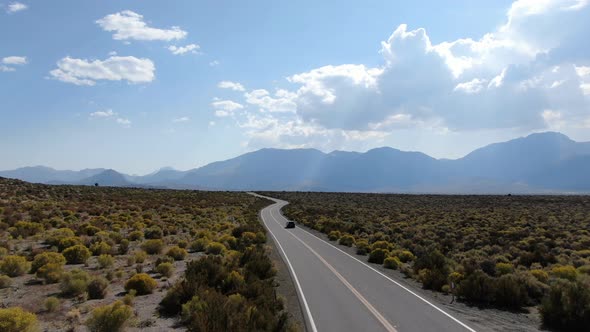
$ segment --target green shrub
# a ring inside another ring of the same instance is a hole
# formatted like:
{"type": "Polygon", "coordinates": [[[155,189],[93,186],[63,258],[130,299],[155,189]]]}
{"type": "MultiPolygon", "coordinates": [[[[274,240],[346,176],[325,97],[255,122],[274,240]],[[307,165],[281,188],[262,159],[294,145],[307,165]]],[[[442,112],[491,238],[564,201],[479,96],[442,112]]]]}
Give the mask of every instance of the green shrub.
{"type": "Polygon", "coordinates": [[[120,255],[124,255],[128,253],[130,241],[126,239],[122,239],[119,244],[119,248],[118,252],[120,255]]]}
{"type": "Polygon", "coordinates": [[[31,265],[31,269],[30,273],[35,273],[40,268],[44,265],[51,263],[61,265],[65,265],[66,261],[65,257],[62,254],[54,252],[45,252],[35,256],[33,261],[31,265]]]}
{"type": "Polygon", "coordinates": [[[91,332],[119,332],[124,330],[129,319],[133,317],[133,311],[131,307],[122,303],[121,301],[116,301],[114,304],[98,307],[91,312],[90,317],[86,322],[86,325],[91,332]]]}
{"type": "Polygon", "coordinates": [[[494,296],[493,296],[495,304],[504,307],[512,309],[519,309],[527,304],[528,300],[528,294],[524,282],[512,274],[504,274],[496,280],[493,287],[494,296]]]}
{"type": "Polygon", "coordinates": [[[217,242],[211,242],[207,245],[206,252],[208,254],[219,255],[226,251],[226,250],[225,246],[221,243],[217,242]]]}
{"type": "Polygon", "coordinates": [[[512,273],[514,271],[514,267],[512,264],[508,263],[504,263],[500,262],[501,263],[497,263],[495,267],[496,273],[496,275],[500,276],[512,273]]]}
{"type": "Polygon", "coordinates": [[[62,277],[64,272],[62,264],[56,263],[49,263],[42,266],[37,270],[36,275],[39,278],[43,279],[45,284],[49,284],[56,283],[60,281],[62,277]]]}
{"type": "Polygon", "coordinates": [[[348,234],[343,236],[339,238],[339,244],[342,245],[349,247],[353,246],[355,242],[354,236],[348,234]]]}
{"type": "Polygon", "coordinates": [[[12,284],[12,280],[9,276],[5,275],[0,275],[0,289],[6,288],[11,286],[10,285],[12,284]]]}
{"type": "Polygon", "coordinates": [[[30,267],[30,263],[26,259],[25,257],[13,255],[4,256],[0,262],[0,271],[10,277],[15,277],[23,275],[28,271],[30,267]]]}
{"type": "Polygon", "coordinates": [[[104,255],[109,254],[112,252],[112,246],[107,243],[108,242],[104,242],[100,241],[102,242],[97,242],[91,245],[90,250],[94,256],[104,255]]]}
{"type": "Polygon", "coordinates": [[[383,264],[383,263],[385,259],[388,255],[389,254],[387,250],[378,248],[373,250],[372,250],[370,254],[369,255],[368,262],[373,263],[379,264],[383,264]]]}
{"type": "Polygon", "coordinates": [[[167,277],[171,277],[173,274],[175,269],[173,264],[168,262],[163,262],[165,263],[161,263],[156,266],[156,272],[163,276],[167,277]]]}
{"type": "Polygon", "coordinates": [[[554,267],[551,271],[551,272],[555,277],[565,279],[572,281],[575,281],[577,276],[577,272],[575,268],[572,266],[567,265],[569,266],[562,266],[554,267]]]}
{"type": "Polygon", "coordinates": [[[156,287],[158,283],[146,273],[138,273],[126,281],[125,286],[125,291],[129,291],[133,288],[137,293],[137,295],[151,294],[156,287]]]}
{"type": "Polygon", "coordinates": [[[394,257],[388,257],[384,260],[383,265],[384,267],[388,269],[392,269],[397,270],[401,265],[402,264],[398,257],[394,257]]]}
{"type": "Polygon", "coordinates": [[[381,241],[377,241],[372,244],[371,247],[372,250],[379,249],[389,250],[391,246],[389,242],[384,240],[379,240],[381,241]]]}
{"type": "Polygon", "coordinates": [[[54,312],[58,310],[61,304],[59,299],[55,297],[51,296],[53,297],[49,297],[45,300],[44,305],[45,309],[49,312],[54,312]]]}
{"type": "Polygon", "coordinates": [[[357,249],[356,252],[356,254],[361,255],[366,255],[369,251],[369,246],[368,241],[363,239],[364,240],[360,240],[356,241],[355,245],[357,249]]]}
{"type": "Polygon", "coordinates": [[[184,260],[187,255],[187,251],[177,246],[173,246],[167,251],[166,255],[173,258],[174,260],[179,261],[184,260]]]}
{"type": "Polygon", "coordinates": [[[47,238],[46,237],[45,243],[51,246],[58,246],[61,239],[71,237],[75,237],[74,233],[71,229],[67,228],[58,228],[60,229],[52,230],[47,238]]]}
{"type": "Polygon", "coordinates": [[[204,252],[206,249],[209,243],[209,240],[205,238],[200,238],[196,240],[190,243],[190,249],[195,252],[204,252]]]}
{"type": "Polygon", "coordinates": [[[588,279],[582,280],[571,281],[567,279],[558,279],[552,284],[548,295],[542,303],[540,310],[541,316],[544,324],[549,327],[553,327],[565,331],[586,331],[590,325],[590,283],[588,279]]]}
{"type": "Polygon", "coordinates": [[[407,250],[403,250],[396,253],[396,255],[399,259],[401,262],[406,263],[415,260],[415,256],[411,252],[407,250]]]}
{"type": "Polygon", "coordinates": [[[79,244],[80,245],[75,245],[68,248],[63,251],[63,256],[65,257],[68,264],[83,264],[91,257],[91,253],[86,246],[79,244]]]}
{"type": "Polygon", "coordinates": [[[162,240],[158,239],[150,239],[148,240],[147,240],[141,244],[141,249],[143,249],[146,253],[151,255],[160,254],[162,251],[164,247],[164,243],[162,240]]]}
{"type": "Polygon", "coordinates": [[[104,277],[99,276],[94,278],[93,278],[88,285],[87,291],[90,299],[101,299],[105,297],[107,293],[107,290],[109,283],[104,277]]]}
{"type": "Polygon", "coordinates": [[[60,238],[58,243],[57,246],[59,251],[61,252],[68,248],[69,248],[76,245],[81,245],[82,243],[81,239],[77,237],[71,236],[72,237],[68,237],[60,238]]]}
{"type": "Polygon", "coordinates": [[[330,241],[334,241],[338,240],[341,236],[341,235],[340,231],[335,230],[330,232],[329,231],[328,237],[330,241]]]}
{"type": "Polygon", "coordinates": [[[146,239],[161,239],[163,236],[163,232],[161,228],[157,226],[153,226],[145,230],[144,235],[146,239]]]}
{"type": "Polygon", "coordinates": [[[63,296],[70,297],[80,295],[86,292],[91,279],[90,275],[86,271],[75,269],[71,271],[64,274],[60,286],[61,292],[63,296]]]}
{"type": "Polygon", "coordinates": [[[19,307],[12,307],[8,308],[0,308],[0,331],[5,332],[34,332],[39,331],[39,327],[36,315],[32,313],[26,311],[19,307]]]}
{"type": "Polygon", "coordinates": [[[493,279],[481,270],[476,270],[461,281],[457,290],[457,295],[468,302],[484,303],[488,303],[492,301],[493,291],[493,279]]]}
{"type": "Polygon", "coordinates": [[[147,259],[147,254],[145,251],[141,250],[140,251],[136,251],[134,255],[135,261],[136,262],[141,264],[142,263],[147,259]]]}
{"type": "Polygon", "coordinates": [[[108,254],[101,254],[97,259],[99,265],[102,269],[110,267],[114,265],[114,257],[108,254]]]}
{"type": "Polygon", "coordinates": [[[133,231],[128,234],[128,239],[131,241],[138,241],[143,239],[143,232],[139,231],[133,231]]]}
{"type": "Polygon", "coordinates": [[[543,283],[547,283],[549,277],[548,273],[542,270],[538,269],[532,269],[534,270],[530,270],[530,273],[539,281],[543,283]]]}
{"type": "Polygon", "coordinates": [[[15,239],[20,237],[25,238],[34,235],[43,231],[44,229],[43,225],[35,222],[19,221],[14,226],[12,229],[11,234],[15,239]]]}

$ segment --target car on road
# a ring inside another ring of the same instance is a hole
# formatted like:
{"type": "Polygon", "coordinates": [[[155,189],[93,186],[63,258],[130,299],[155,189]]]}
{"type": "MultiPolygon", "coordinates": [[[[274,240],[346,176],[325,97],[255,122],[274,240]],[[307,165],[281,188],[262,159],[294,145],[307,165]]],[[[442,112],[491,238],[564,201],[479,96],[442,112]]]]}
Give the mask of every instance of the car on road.
{"type": "Polygon", "coordinates": [[[295,223],[292,221],[287,221],[285,228],[289,229],[290,228],[295,228],[295,223]]]}

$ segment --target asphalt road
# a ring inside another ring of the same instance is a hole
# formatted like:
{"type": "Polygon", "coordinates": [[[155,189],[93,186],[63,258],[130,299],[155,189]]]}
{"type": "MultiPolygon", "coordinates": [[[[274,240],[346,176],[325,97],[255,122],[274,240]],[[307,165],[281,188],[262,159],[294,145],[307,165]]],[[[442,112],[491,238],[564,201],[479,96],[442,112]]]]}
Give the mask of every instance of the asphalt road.
{"type": "Polygon", "coordinates": [[[413,331],[422,332],[471,331],[475,330],[413,291],[331,244],[301,228],[285,229],[287,219],[281,215],[280,209],[288,202],[270,198],[276,203],[260,211],[264,223],[289,268],[299,295],[308,331],[396,331],[400,332],[413,331]]]}

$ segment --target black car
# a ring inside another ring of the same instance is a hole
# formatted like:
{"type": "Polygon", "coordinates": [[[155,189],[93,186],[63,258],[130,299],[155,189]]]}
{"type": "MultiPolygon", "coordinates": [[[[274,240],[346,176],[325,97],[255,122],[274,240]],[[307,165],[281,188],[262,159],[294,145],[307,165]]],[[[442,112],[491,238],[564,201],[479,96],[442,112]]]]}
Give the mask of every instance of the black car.
{"type": "Polygon", "coordinates": [[[285,228],[289,229],[290,228],[295,228],[295,223],[292,221],[288,221],[286,224],[285,228]]]}

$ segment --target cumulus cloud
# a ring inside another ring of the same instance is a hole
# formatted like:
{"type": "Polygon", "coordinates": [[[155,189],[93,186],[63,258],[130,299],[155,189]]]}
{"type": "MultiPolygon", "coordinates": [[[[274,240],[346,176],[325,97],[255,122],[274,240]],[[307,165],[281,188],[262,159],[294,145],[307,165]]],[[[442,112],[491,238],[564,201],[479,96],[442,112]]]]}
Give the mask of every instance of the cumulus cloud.
{"type": "Polygon", "coordinates": [[[258,89],[245,93],[244,95],[246,103],[255,106],[264,111],[273,112],[294,112],[297,106],[293,100],[297,95],[286,90],[280,89],[275,92],[274,97],[265,89],[258,89]]]}
{"type": "Polygon", "coordinates": [[[230,81],[222,81],[218,83],[217,87],[223,89],[230,89],[236,91],[241,91],[241,92],[245,91],[245,89],[243,85],[239,83],[230,81]]]}
{"type": "Polygon", "coordinates": [[[217,100],[211,103],[211,105],[215,111],[215,115],[218,117],[226,117],[230,115],[235,111],[241,109],[245,108],[244,107],[243,105],[233,101],[229,100],[217,100]]]}
{"type": "Polygon", "coordinates": [[[10,3],[7,7],[7,10],[5,10],[9,13],[14,13],[22,11],[28,9],[28,6],[25,4],[18,2],[12,2],[14,3],[10,3]]]}
{"type": "Polygon", "coordinates": [[[5,57],[0,59],[0,72],[12,72],[16,70],[14,66],[24,65],[28,63],[27,58],[23,56],[8,56],[10,57],[5,57]]]}
{"type": "Polygon", "coordinates": [[[283,97],[274,99],[266,90],[255,90],[244,95],[247,103],[269,111],[280,109],[276,104],[287,105],[282,109],[294,112],[303,122],[329,129],[366,131],[403,126],[420,126],[457,131],[487,129],[520,128],[525,131],[547,128],[549,122],[555,127],[557,113],[562,119],[588,116],[590,87],[590,47],[584,42],[586,33],[590,30],[590,11],[587,0],[546,0],[540,1],[520,0],[513,3],[507,14],[506,23],[476,40],[468,38],[433,44],[424,28],[410,29],[403,23],[381,45],[382,65],[372,68],[361,64],[329,65],[291,76],[287,80],[298,87],[281,93],[283,97]]]}
{"type": "Polygon", "coordinates": [[[180,46],[180,47],[172,45],[168,47],[168,50],[172,52],[172,54],[177,55],[183,55],[188,53],[197,54],[199,53],[200,46],[195,44],[189,44],[185,46],[180,46]]]}
{"type": "Polygon", "coordinates": [[[90,116],[94,118],[107,118],[115,116],[117,114],[110,109],[107,110],[101,111],[97,111],[90,113],[90,116]]]}
{"type": "Polygon", "coordinates": [[[167,41],[183,39],[187,36],[187,32],[176,26],[174,26],[168,29],[162,29],[150,27],[144,22],[142,15],[129,10],[124,11],[108,15],[96,21],[97,24],[104,30],[110,32],[114,32],[113,39],[118,40],[134,40],[151,41],[156,40],[167,41]]]}
{"type": "Polygon", "coordinates": [[[61,59],[57,64],[57,68],[49,72],[51,77],[60,81],[77,85],[84,85],[91,86],[95,85],[97,80],[122,81],[124,80],[130,83],[147,83],[153,81],[155,77],[155,67],[153,62],[149,59],[130,56],[123,57],[119,56],[113,56],[103,60],[95,60],[79,59],[68,57],[61,59]]]}

